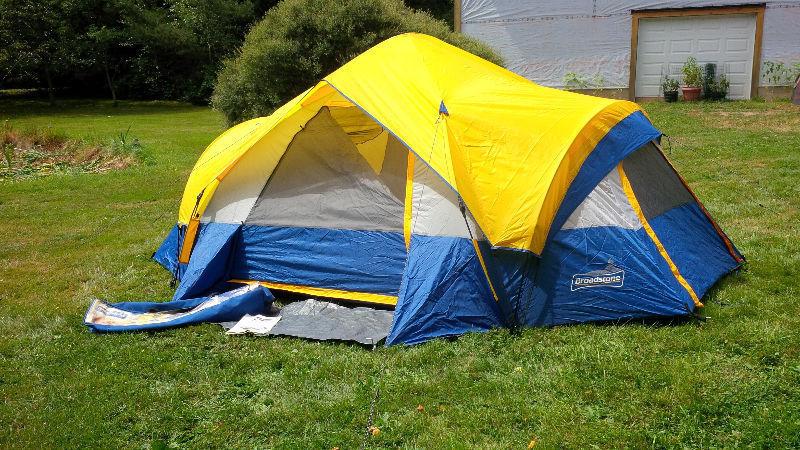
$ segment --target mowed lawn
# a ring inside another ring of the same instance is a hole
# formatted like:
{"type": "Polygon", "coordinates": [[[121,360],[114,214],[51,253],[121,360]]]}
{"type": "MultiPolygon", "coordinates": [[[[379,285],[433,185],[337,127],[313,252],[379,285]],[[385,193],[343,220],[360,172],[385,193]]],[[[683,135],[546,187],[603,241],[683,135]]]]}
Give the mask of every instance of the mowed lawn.
{"type": "Polygon", "coordinates": [[[127,130],[144,145],[144,161],[127,169],[103,174],[64,174],[0,183],[0,447],[116,447],[355,448],[362,444],[371,403],[378,388],[375,421],[382,433],[365,441],[368,448],[526,448],[533,439],[540,447],[800,447],[800,173],[800,108],[786,103],[742,102],[644,105],[651,118],[672,140],[669,156],[749,261],[744,270],[727,278],[705,298],[707,321],[569,326],[513,332],[501,330],[416,346],[368,349],[359,346],[284,338],[228,337],[214,324],[150,334],[99,335],[88,333],[81,320],[92,296],[116,301],[169,299],[169,274],[148,258],[176,219],[178,203],[191,166],[204,147],[223,129],[220,115],[206,108],[159,102],[123,102],[117,109],[102,101],[64,101],[54,109],[35,101],[1,100],[0,117],[19,129],[51,127],[70,136],[102,143],[127,130]]]}

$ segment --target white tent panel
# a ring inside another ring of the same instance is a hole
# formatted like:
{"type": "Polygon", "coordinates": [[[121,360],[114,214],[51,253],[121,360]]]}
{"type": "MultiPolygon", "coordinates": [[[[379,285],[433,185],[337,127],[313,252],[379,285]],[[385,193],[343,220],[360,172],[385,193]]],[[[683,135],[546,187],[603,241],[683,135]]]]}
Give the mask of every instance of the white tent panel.
{"type": "MultiPolygon", "coordinates": [[[[231,170],[217,188],[211,201],[205,211],[202,218],[202,222],[235,223],[242,223],[246,218],[283,152],[282,145],[268,135],[247,152],[242,158],[231,170]]],[[[287,134],[295,130],[300,130],[305,123],[313,116],[313,112],[300,112],[290,119],[278,124],[274,130],[274,134],[287,134]]]]}
{"type": "Polygon", "coordinates": [[[570,229],[611,226],[634,230],[642,227],[640,220],[630,204],[621,184],[620,172],[615,168],[604,178],[573,212],[561,229],[570,229]]]}
{"type": "Polygon", "coordinates": [[[459,206],[458,196],[452,188],[422,160],[415,157],[413,180],[411,218],[411,233],[418,235],[483,239],[483,235],[467,210],[466,214],[469,219],[469,229],[459,206]]]}

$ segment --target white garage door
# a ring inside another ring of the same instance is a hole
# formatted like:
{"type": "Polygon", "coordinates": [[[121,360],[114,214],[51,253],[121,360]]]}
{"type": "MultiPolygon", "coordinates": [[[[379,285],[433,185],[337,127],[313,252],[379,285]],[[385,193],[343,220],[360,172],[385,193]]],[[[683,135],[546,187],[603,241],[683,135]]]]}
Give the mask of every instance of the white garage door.
{"type": "Polygon", "coordinates": [[[755,30],[755,15],[739,14],[737,15],[715,15],[661,18],[642,18],[639,22],[635,88],[636,97],[655,97],[661,95],[660,85],[663,74],[668,74],[673,78],[682,79],[681,68],[689,56],[694,56],[702,66],[706,63],[717,63],[717,74],[725,73],[730,82],[729,98],[738,99],[746,99],[750,98],[755,30]]]}

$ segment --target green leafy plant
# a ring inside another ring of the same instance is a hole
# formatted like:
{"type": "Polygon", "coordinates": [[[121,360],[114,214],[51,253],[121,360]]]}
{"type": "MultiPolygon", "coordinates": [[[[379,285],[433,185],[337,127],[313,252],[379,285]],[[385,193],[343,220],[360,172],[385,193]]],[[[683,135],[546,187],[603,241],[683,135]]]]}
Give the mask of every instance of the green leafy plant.
{"type": "Polygon", "coordinates": [[[725,74],[721,74],[718,81],[719,92],[723,92],[724,93],[723,98],[727,95],[728,92],[730,87],[730,83],[726,75],[725,74]]]}
{"type": "Polygon", "coordinates": [[[717,65],[713,63],[707,63],[704,68],[703,85],[703,97],[708,100],[723,100],[727,95],[730,85],[726,75],[724,73],[717,77],[716,74],[717,65]]]}
{"type": "Polygon", "coordinates": [[[678,92],[679,88],[679,84],[678,80],[669,77],[669,75],[665,75],[662,81],[661,85],[663,93],[678,92]]]}
{"type": "Polygon", "coordinates": [[[678,101],[679,82],[675,79],[669,77],[669,75],[664,75],[662,80],[661,87],[663,94],[664,100],[670,103],[678,101]]]}
{"type": "Polygon", "coordinates": [[[9,173],[13,169],[12,165],[14,152],[14,146],[9,143],[3,145],[3,154],[9,173]]]}
{"type": "Polygon", "coordinates": [[[563,85],[568,89],[583,89],[588,88],[588,80],[583,76],[575,72],[568,72],[563,76],[562,81],[563,85]]]}
{"type": "Polygon", "coordinates": [[[605,83],[605,79],[602,74],[598,73],[590,77],[573,71],[565,73],[562,79],[562,83],[567,90],[590,89],[598,89],[604,87],[605,83]]]}
{"type": "Polygon", "coordinates": [[[762,79],[772,86],[784,86],[793,84],[800,76],[800,62],[796,62],[790,65],[780,61],[763,61],[761,73],[762,79]]]}
{"type": "Polygon", "coordinates": [[[701,68],[694,57],[689,57],[683,66],[681,70],[684,76],[683,81],[685,86],[692,87],[702,87],[703,79],[701,68]]]}
{"type": "Polygon", "coordinates": [[[131,125],[124,132],[120,132],[112,139],[111,148],[115,153],[130,154],[137,155],[141,150],[141,145],[138,139],[134,137],[130,137],[130,131],[131,125]]]}

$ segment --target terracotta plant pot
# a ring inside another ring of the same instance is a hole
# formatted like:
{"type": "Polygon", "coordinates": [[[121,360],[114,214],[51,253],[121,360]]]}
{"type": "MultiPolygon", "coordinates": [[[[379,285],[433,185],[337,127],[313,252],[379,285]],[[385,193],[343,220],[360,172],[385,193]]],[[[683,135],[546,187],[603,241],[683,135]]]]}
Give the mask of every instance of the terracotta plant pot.
{"type": "Polygon", "coordinates": [[[701,87],[693,87],[685,86],[681,88],[683,95],[685,101],[697,101],[700,97],[701,91],[701,87]]]}

